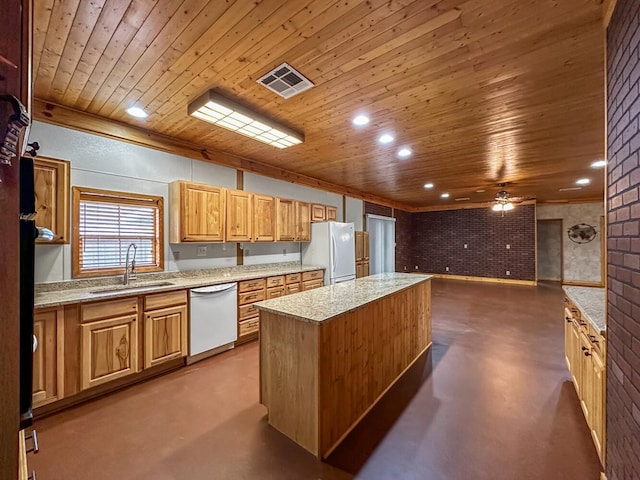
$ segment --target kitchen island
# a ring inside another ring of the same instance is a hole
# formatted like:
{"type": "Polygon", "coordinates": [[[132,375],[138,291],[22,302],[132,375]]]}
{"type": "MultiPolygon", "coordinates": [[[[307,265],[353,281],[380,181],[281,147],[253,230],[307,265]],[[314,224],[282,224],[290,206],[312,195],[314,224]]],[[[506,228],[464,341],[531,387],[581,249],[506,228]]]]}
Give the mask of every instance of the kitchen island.
{"type": "Polygon", "coordinates": [[[267,407],[269,424],[318,457],[325,459],[396,381],[431,345],[431,276],[387,272],[255,304],[260,310],[260,402],[267,407]]]}

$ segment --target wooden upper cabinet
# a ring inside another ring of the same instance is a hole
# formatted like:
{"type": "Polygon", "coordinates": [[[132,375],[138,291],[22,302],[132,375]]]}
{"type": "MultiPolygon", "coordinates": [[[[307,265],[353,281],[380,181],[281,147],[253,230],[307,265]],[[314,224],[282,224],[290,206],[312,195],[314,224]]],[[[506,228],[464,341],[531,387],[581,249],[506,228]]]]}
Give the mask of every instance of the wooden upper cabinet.
{"type": "Polygon", "coordinates": [[[296,202],[292,200],[277,198],[276,203],[277,218],[276,223],[276,241],[295,241],[297,238],[297,217],[296,202]]]}
{"type": "Polygon", "coordinates": [[[226,193],[224,188],[182,181],[170,183],[170,243],[193,242],[221,242],[225,240],[225,216],[226,193]]]}
{"type": "Polygon", "coordinates": [[[275,229],[276,221],[276,201],[274,197],[266,195],[253,194],[253,241],[275,241],[276,237],[275,229]]]}
{"type": "Polygon", "coordinates": [[[253,212],[252,205],[252,194],[248,192],[237,190],[227,190],[226,195],[226,241],[239,242],[251,241],[252,237],[253,212]]]}
{"type": "Polygon", "coordinates": [[[37,241],[44,243],[70,243],[69,228],[70,170],[68,161],[44,158],[35,158],[34,163],[34,187],[36,214],[35,221],[37,226],[50,229],[54,234],[53,241],[37,241]]]}
{"type": "Polygon", "coordinates": [[[316,204],[312,204],[311,209],[311,221],[314,222],[321,222],[326,220],[326,208],[324,205],[316,204]]]}
{"type": "Polygon", "coordinates": [[[296,218],[297,222],[296,231],[296,241],[310,241],[311,237],[310,229],[311,217],[311,206],[309,203],[301,202],[296,202],[296,218]]]}
{"type": "Polygon", "coordinates": [[[337,221],[337,208],[332,206],[326,206],[325,208],[326,214],[325,212],[325,217],[327,221],[337,221]]]}

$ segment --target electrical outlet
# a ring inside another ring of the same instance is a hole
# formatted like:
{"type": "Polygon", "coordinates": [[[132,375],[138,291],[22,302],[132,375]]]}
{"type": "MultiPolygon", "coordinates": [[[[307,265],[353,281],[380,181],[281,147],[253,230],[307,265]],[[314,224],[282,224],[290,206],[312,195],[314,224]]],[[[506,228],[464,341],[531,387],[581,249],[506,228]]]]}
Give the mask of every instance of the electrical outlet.
{"type": "Polygon", "coordinates": [[[207,255],[207,246],[198,246],[197,249],[197,256],[200,257],[206,257],[207,255]]]}
{"type": "Polygon", "coordinates": [[[464,246],[465,250],[466,249],[468,248],[468,244],[465,243],[464,246]]]}
{"type": "Polygon", "coordinates": [[[447,265],[445,268],[445,271],[449,272],[447,271],[449,271],[449,267],[447,265]]]}
{"type": "Polygon", "coordinates": [[[283,250],[283,256],[286,256],[287,254],[287,250],[285,247],[283,250]]]}
{"type": "Polygon", "coordinates": [[[506,249],[510,249],[511,245],[510,247],[510,244],[506,244],[506,249]]]}
{"type": "Polygon", "coordinates": [[[508,269],[506,272],[507,277],[508,276],[510,276],[510,272],[508,269]]]}
{"type": "Polygon", "coordinates": [[[404,267],[404,271],[407,271],[408,269],[409,268],[405,265],[404,267]]]}
{"type": "Polygon", "coordinates": [[[416,269],[414,270],[418,270],[418,266],[416,264],[414,268],[416,269]]]}

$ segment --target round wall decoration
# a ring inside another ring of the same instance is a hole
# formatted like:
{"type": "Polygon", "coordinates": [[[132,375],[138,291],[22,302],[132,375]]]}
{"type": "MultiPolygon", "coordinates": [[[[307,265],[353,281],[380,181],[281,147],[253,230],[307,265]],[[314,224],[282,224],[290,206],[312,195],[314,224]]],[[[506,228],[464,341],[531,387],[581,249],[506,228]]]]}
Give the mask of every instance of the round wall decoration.
{"type": "Polygon", "coordinates": [[[569,228],[568,233],[569,238],[574,242],[580,244],[588,243],[592,241],[595,237],[597,233],[594,227],[590,225],[584,224],[577,224],[569,228]]]}

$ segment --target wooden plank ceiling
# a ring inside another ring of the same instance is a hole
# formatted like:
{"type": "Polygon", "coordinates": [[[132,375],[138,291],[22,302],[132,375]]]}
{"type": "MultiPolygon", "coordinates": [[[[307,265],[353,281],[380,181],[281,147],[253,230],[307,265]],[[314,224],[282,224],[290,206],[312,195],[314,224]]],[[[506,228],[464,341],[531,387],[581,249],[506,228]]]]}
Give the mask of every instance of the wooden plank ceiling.
{"type": "Polygon", "coordinates": [[[456,197],[469,197],[472,203],[491,199],[504,181],[511,195],[537,197],[539,201],[603,197],[603,171],[590,169],[590,162],[604,158],[604,59],[601,0],[338,0],[41,0],[34,3],[34,94],[37,98],[191,142],[196,147],[222,151],[416,207],[453,203],[456,197]],[[252,109],[306,134],[304,144],[281,150],[187,116],[188,103],[212,87],[252,109]],[[315,87],[285,101],[255,81],[285,61],[315,82],[315,87]],[[139,121],[124,113],[132,104],[144,108],[150,117],[139,121]],[[361,111],[372,117],[367,128],[355,128],[350,120],[361,111]],[[583,176],[592,179],[591,185],[575,191],[559,192],[583,176]],[[382,148],[375,139],[384,131],[395,132],[394,145],[382,148]],[[413,150],[412,158],[400,161],[394,153],[405,144],[413,150]],[[436,184],[430,192],[422,187],[427,181],[436,184]],[[446,201],[439,197],[445,191],[452,196],[446,201]]]}

